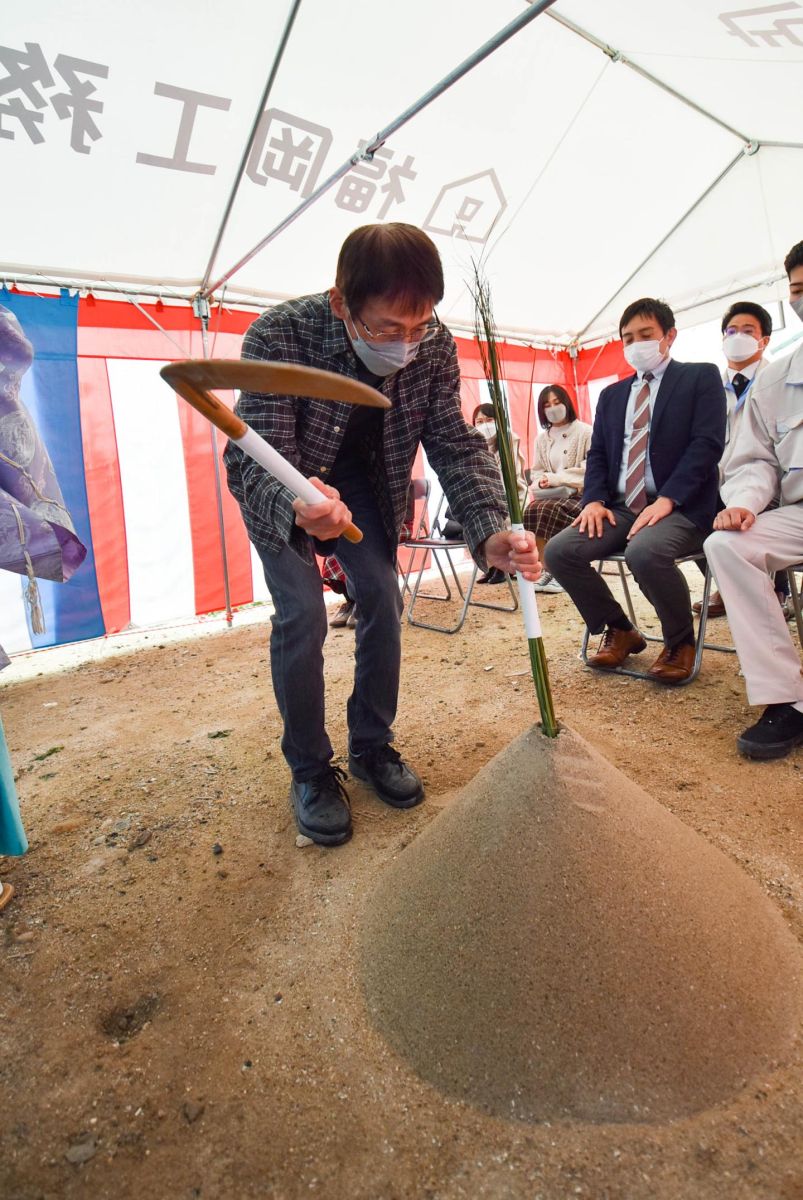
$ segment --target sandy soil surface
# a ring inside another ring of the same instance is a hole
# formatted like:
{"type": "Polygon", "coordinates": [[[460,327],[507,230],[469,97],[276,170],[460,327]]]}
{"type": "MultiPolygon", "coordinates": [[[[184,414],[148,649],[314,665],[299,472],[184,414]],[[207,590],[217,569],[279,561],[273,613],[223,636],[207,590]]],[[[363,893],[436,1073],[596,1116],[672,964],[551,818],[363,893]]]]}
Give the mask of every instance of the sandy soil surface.
{"type": "MultiPolygon", "coordinates": [[[[519,615],[475,610],[454,638],[406,627],[398,744],[425,776],[428,802],[409,813],[389,810],[360,785],[351,785],[356,836],[342,849],[297,848],[267,666],[267,629],[255,625],[196,642],[165,646],[0,688],[0,700],[32,848],[25,858],[0,863],[19,895],[0,918],[0,1192],[4,1200],[319,1197],[353,1200],[524,1198],[528,1200],[799,1200],[803,1195],[803,1055],[799,1042],[790,1062],[752,1079],[721,1106],[666,1124],[525,1123],[491,1117],[423,1082],[383,1039],[367,1018],[357,954],[362,915],[386,866],[431,823],[484,764],[537,718],[519,615]]],[[[549,596],[540,602],[557,710],[564,723],[754,878],[803,941],[803,751],[769,765],[746,762],[735,754],[735,735],[751,720],[734,656],[708,652],[698,681],[680,691],[590,672],[578,660],[582,624],[566,596],[549,596]]],[[[328,639],[330,732],[342,755],[353,633],[343,629],[328,639]]],[[[727,623],[712,622],[711,635],[727,641],[727,623]]]]}

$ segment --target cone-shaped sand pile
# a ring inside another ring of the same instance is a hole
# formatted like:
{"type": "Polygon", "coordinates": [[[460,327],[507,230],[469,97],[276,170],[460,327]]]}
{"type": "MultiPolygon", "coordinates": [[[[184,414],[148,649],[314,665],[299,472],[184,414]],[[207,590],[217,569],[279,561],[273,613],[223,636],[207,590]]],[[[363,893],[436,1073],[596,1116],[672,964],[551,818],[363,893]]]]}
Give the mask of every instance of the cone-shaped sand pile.
{"type": "Polygon", "coordinates": [[[787,1056],[801,1016],[800,949],[778,913],[751,878],[568,731],[550,742],[533,729],[498,755],[435,822],[390,866],[366,907],[362,952],[367,1002],[376,1025],[419,1074],[448,1093],[500,1115],[535,1120],[570,1117],[593,1121],[662,1121],[714,1105],[787,1056]]]}

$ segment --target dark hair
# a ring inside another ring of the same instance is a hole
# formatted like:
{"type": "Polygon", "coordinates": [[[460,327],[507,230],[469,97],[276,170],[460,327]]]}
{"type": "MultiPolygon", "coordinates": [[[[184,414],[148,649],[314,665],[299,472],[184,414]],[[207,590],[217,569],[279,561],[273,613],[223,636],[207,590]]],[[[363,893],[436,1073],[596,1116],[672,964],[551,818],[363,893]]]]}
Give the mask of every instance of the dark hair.
{"type": "Polygon", "coordinates": [[[621,338],[623,329],[630,321],[639,316],[653,318],[658,322],[664,335],[676,325],[674,315],[668,304],[664,301],[651,298],[642,298],[628,305],[621,316],[619,324],[619,334],[621,338]]]}
{"type": "Polygon", "coordinates": [[[803,240],[793,246],[784,260],[784,266],[787,276],[790,277],[792,270],[803,265],[803,240]]]}
{"type": "Polygon", "coordinates": [[[362,226],[351,233],[342,245],[338,259],[335,282],[350,309],[356,313],[370,297],[383,297],[398,303],[407,311],[415,312],[428,303],[435,305],[442,299],[444,291],[443,269],[437,248],[430,238],[415,226],[402,223],[388,223],[362,226]]]}
{"type": "Polygon", "coordinates": [[[721,332],[724,334],[729,324],[734,317],[741,314],[752,316],[759,322],[763,337],[769,337],[772,332],[772,319],[769,313],[763,307],[756,303],[748,301],[739,301],[732,304],[722,319],[721,332]]]}
{"type": "Polygon", "coordinates": [[[476,425],[476,420],[478,415],[483,415],[490,418],[495,418],[495,411],[492,403],[485,402],[478,405],[474,411],[471,420],[472,425],[476,425]]]}
{"type": "Polygon", "coordinates": [[[547,430],[551,425],[545,415],[546,402],[550,395],[554,396],[557,402],[563,403],[566,407],[568,423],[573,423],[577,418],[576,408],[569,394],[562,386],[554,384],[544,387],[539,395],[537,403],[537,412],[540,425],[547,430]]]}

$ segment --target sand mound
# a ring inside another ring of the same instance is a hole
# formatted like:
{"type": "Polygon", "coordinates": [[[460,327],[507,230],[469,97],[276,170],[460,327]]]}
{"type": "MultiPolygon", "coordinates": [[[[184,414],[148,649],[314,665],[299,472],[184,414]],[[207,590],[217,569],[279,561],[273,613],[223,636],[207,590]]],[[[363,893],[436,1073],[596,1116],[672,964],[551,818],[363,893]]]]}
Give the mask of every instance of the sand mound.
{"type": "Polygon", "coordinates": [[[377,1027],[422,1077],[451,1095],[475,1103],[493,1114],[534,1121],[570,1117],[591,1121],[662,1121],[715,1105],[788,1056],[801,1017],[801,955],[780,914],[745,873],[567,730],[553,743],[532,729],[492,760],[458,798],[389,868],[365,909],[361,964],[369,1010],[377,1027]]]}

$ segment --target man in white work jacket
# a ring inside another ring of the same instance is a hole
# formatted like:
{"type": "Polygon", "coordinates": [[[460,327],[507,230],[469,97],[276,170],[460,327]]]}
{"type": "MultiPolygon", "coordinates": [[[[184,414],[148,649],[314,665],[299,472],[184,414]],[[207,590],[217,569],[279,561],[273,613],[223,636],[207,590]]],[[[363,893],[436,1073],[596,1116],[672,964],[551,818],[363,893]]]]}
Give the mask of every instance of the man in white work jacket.
{"type": "MultiPolygon", "coordinates": [[[[720,491],[725,507],[714,520],[715,532],[705,541],[705,551],[723,598],[751,705],[766,705],[762,716],[736,739],[740,753],[754,759],[782,758],[803,741],[803,677],[799,648],[793,641],[774,591],[773,573],[803,560],[803,345],[790,356],[765,367],[744,410],[720,491]],[[779,507],[764,511],[778,493],[779,507]]],[[[789,301],[796,314],[803,320],[803,240],[792,247],[784,262],[789,282],[789,301]]]]}

